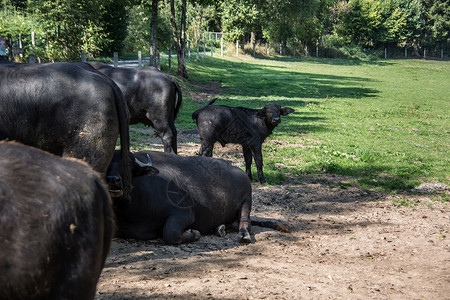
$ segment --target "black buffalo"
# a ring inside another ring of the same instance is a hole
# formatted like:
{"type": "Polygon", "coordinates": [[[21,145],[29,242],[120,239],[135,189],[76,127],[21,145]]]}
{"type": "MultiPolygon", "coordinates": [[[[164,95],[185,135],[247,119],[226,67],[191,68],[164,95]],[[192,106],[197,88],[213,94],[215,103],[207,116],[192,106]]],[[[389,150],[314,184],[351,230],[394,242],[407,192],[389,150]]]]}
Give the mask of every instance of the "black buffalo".
{"type": "Polygon", "coordinates": [[[109,194],[101,178],[82,160],[61,158],[38,149],[13,142],[0,142],[0,298],[15,300],[48,299],[94,299],[96,286],[109,249],[114,229],[113,212],[109,194]]]}
{"type": "MultiPolygon", "coordinates": [[[[103,75],[89,72],[69,63],[56,63],[54,64],[4,64],[0,66],[0,140],[15,140],[27,145],[42,149],[59,156],[80,158],[84,160],[98,172],[105,173],[112,158],[119,133],[121,146],[121,157],[124,162],[128,162],[129,139],[127,106],[120,90],[112,80],[103,75]]],[[[128,192],[131,179],[127,163],[123,163],[124,168],[122,175],[128,192]]]]}
{"type": "MultiPolygon", "coordinates": [[[[153,167],[160,172],[156,175],[144,175],[135,173],[133,177],[133,189],[131,193],[131,200],[118,198],[113,198],[117,222],[119,237],[140,239],[144,240],[162,237],[167,244],[177,244],[195,241],[200,238],[200,233],[210,233],[223,224],[228,224],[238,221],[239,237],[240,242],[250,242],[250,214],[252,202],[251,182],[243,171],[222,160],[205,157],[182,157],[169,153],[144,151],[133,154],[141,161],[147,161],[150,156],[153,167]]],[[[114,160],[110,168],[111,172],[115,167],[114,160]]],[[[144,170],[133,166],[132,170],[144,170]]]]}
{"type": "Polygon", "coordinates": [[[125,97],[130,113],[130,124],[142,123],[155,128],[155,134],[161,138],[163,143],[165,152],[170,152],[177,153],[177,132],[174,123],[182,103],[182,95],[181,90],[177,82],[169,76],[153,67],[149,67],[136,69],[126,68],[115,68],[103,63],[90,62],[89,64],[97,70],[111,78],[121,89],[125,97]]]}
{"type": "Polygon", "coordinates": [[[233,143],[242,145],[246,168],[246,172],[250,179],[252,179],[251,169],[252,157],[254,158],[257,169],[258,178],[261,183],[265,183],[265,179],[262,168],[263,163],[262,152],[262,144],[264,141],[281,122],[280,116],[292,113],[294,109],[287,107],[282,108],[279,104],[273,103],[269,104],[258,110],[241,107],[232,107],[220,105],[212,105],[217,99],[212,99],[207,106],[197,110],[192,114],[192,118],[196,121],[201,141],[201,147],[198,154],[211,157],[215,141],[219,141],[223,147],[228,143],[233,143]]]}

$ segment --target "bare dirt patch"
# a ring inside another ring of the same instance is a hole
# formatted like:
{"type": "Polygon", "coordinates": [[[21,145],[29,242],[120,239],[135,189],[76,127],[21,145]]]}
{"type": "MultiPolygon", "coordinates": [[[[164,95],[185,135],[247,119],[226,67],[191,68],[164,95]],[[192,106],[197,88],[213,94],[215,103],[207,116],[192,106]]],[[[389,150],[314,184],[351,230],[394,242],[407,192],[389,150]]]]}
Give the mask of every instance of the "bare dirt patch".
{"type": "MultiPolygon", "coordinates": [[[[288,224],[293,229],[290,234],[256,226],[252,227],[253,243],[246,245],[236,242],[237,232],[229,231],[224,239],[213,235],[202,237],[198,242],[177,246],[165,246],[161,240],[145,241],[114,239],[112,247],[99,282],[96,299],[375,299],[450,299],[450,280],[449,213],[448,204],[431,200],[429,194],[403,195],[389,195],[360,188],[352,178],[332,175],[310,175],[292,178],[279,185],[262,185],[253,182],[253,218],[273,220],[288,224]],[[398,203],[411,203],[404,207],[398,203]]],[[[179,132],[179,155],[194,155],[199,146],[198,134],[194,130],[179,132]]],[[[242,161],[239,146],[216,147],[216,157],[228,159],[238,164],[242,161]]],[[[151,139],[146,146],[157,150],[161,149],[159,139],[151,139]]]]}

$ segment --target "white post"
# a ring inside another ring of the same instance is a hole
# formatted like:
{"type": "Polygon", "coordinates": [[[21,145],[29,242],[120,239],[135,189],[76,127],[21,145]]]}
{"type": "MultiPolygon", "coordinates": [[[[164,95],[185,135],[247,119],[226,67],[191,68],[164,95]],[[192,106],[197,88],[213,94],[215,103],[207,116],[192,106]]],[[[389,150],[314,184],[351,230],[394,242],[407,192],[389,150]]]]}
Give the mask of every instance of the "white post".
{"type": "Polygon", "coordinates": [[[188,41],[188,60],[190,63],[191,55],[191,41],[188,41]]]}
{"type": "Polygon", "coordinates": [[[32,47],[35,47],[35,33],[33,30],[31,33],[32,47]]]}
{"type": "Polygon", "coordinates": [[[138,51],[138,68],[141,68],[142,66],[142,52],[140,51],[138,51]]]}
{"type": "Polygon", "coordinates": [[[169,54],[168,52],[169,58],[169,68],[171,71],[172,67],[172,63],[171,50],[171,45],[169,45],[169,54]]]}
{"type": "Polygon", "coordinates": [[[197,48],[196,55],[196,59],[199,60],[199,41],[197,41],[197,48]]]}
{"type": "Polygon", "coordinates": [[[424,48],[424,60],[426,57],[426,48],[424,48]]]}
{"type": "Polygon", "coordinates": [[[270,55],[270,43],[271,42],[267,41],[267,55],[270,55]]]}
{"type": "Polygon", "coordinates": [[[211,40],[211,57],[213,57],[213,40],[211,40]]]}
{"type": "Polygon", "coordinates": [[[204,40],[203,43],[203,56],[205,59],[206,55],[206,40],[204,40]]]}
{"type": "Polygon", "coordinates": [[[113,55],[114,61],[114,67],[118,67],[118,53],[116,52],[115,51],[113,55]]]}
{"type": "Polygon", "coordinates": [[[87,60],[87,56],[86,52],[81,52],[81,62],[86,62],[87,60]]]}
{"type": "Polygon", "coordinates": [[[221,38],[221,55],[223,58],[223,35],[221,38]]]}
{"type": "Polygon", "coordinates": [[[239,56],[239,50],[238,52],[239,48],[239,42],[237,39],[236,44],[236,56],[239,56]]]}
{"type": "Polygon", "coordinates": [[[308,57],[308,47],[306,44],[305,49],[305,56],[308,57]]]}
{"type": "Polygon", "coordinates": [[[34,64],[36,62],[36,58],[35,53],[30,53],[29,58],[29,62],[30,64],[34,64]]]}

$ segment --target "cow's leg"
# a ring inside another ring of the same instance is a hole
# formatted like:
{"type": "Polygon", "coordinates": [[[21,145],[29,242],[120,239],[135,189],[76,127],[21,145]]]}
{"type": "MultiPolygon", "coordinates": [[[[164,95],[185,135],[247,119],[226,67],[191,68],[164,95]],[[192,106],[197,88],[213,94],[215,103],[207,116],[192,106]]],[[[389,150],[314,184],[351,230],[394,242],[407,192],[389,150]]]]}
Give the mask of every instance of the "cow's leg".
{"type": "Polygon", "coordinates": [[[259,179],[260,183],[264,183],[266,182],[265,177],[263,173],[263,167],[262,148],[262,144],[257,144],[259,145],[254,145],[251,147],[251,151],[254,158],[257,169],[258,181],[259,179]]]}
{"type": "Polygon", "coordinates": [[[250,194],[246,196],[242,206],[241,209],[239,219],[239,223],[238,227],[239,231],[238,238],[239,236],[239,242],[244,243],[249,243],[251,242],[251,238],[250,234],[251,226],[250,213],[252,204],[251,191],[250,194]]]}
{"type": "MultiPolygon", "coordinates": [[[[165,114],[160,115],[156,117],[153,116],[147,111],[146,116],[148,120],[152,120],[152,123],[154,126],[156,136],[160,137],[164,146],[164,152],[171,153],[176,153],[173,147],[173,138],[174,136],[172,127],[171,127],[169,119],[170,117],[165,114]]],[[[176,129],[175,131],[175,140],[176,138],[176,129]]]]}
{"type": "Polygon", "coordinates": [[[252,153],[251,149],[247,146],[243,146],[243,153],[245,162],[246,172],[250,180],[252,180],[251,166],[252,160],[252,153]]]}
{"type": "Polygon", "coordinates": [[[212,157],[213,148],[214,146],[214,141],[213,143],[204,141],[205,140],[201,140],[201,146],[199,150],[198,155],[203,156],[212,157]]]}
{"type": "Polygon", "coordinates": [[[165,243],[170,244],[178,244],[192,242],[198,240],[201,236],[199,231],[190,229],[186,230],[194,221],[194,214],[191,212],[184,211],[186,212],[178,212],[173,214],[168,217],[164,226],[163,233],[163,239],[165,243]]]}
{"type": "Polygon", "coordinates": [[[170,123],[170,128],[172,132],[172,140],[171,144],[173,152],[176,154],[177,154],[177,131],[173,120],[171,120],[170,123]]]}

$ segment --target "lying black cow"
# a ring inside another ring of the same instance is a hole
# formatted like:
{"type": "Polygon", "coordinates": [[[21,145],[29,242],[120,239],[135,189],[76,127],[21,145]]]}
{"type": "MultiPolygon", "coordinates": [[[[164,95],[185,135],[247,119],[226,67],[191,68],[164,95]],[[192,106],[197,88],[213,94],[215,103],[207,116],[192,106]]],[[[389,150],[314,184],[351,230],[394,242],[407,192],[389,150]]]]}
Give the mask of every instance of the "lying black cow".
{"type": "MultiPolygon", "coordinates": [[[[200,238],[200,233],[209,233],[217,229],[221,224],[228,224],[238,221],[239,235],[240,242],[250,242],[250,213],[252,201],[250,180],[242,170],[222,160],[204,157],[182,157],[169,153],[144,151],[133,154],[141,161],[148,161],[148,154],[155,169],[159,170],[159,174],[153,176],[149,175],[135,174],[133,178],[133,189],[131,193],[131,202],[127,199],[113,198],[117,220],[119,237],[140,239],[144,240],[162,237],[167,244],[177,244],[195,241],[200,238]]],[[[116,167],[114,160],[109,168],[111,172],[116,167]]],[[[142,170],[133,164],[132,170],[142,170]]]]}
{"type": "MultiPolygon", "coordinates": [[[[109,165],[113,155],[119,133],[121,142],[122,160],[128,162],[129,141],[128,120],[128,113],[126,103],[120,90],[112,80],[103,75],[89,72],[69,63],[56,63],[52,64],[0,64],[0,140],[15,140],[27,145],[42,149],[59,156],[80,158],[84,160],[98,172],[105,173],[109,165]]],[[[131,177],[128,167],[128,163],[123,163],[124,169],[122,175],[126,183],[126,192],[130,187],[131,177]]]]}
{"type": "Polygon", "coordinates": [[[12,142],[0,142],[0,298],[17,300],[46,299],[94,299],[96,286],[109,249],[114,230],[113,213],[110,197],[106,188],[97,173],[81,160],[60,158],[35,148],[12,142]]]}
{"type": "Polygon", "coordinates": [[[252,157],[254,158],[256,164],[259,182],[264,183],[265,179],[262,168],[263,163],[262,152],[262,144],[267,137],[271,134],[274,129],[281,121],[280,117],[294,112],[294,109],[287,107],[282,108],[279,104],[273,103],[269,104],[258,110],[241,107],[231,107],[219,105],[211,105],[218,99],[212,99],[207,106],[196,111],[192,114],[192,118],[196,121],[201,141],[201,147],[198,154],[211,157],[215,141],[220,142],[223,147],[228,143],[234,143],[242,145],[246,168],[246,172],[250,179],[252,179],[251,169],[252,157]]]}
{"type": "Polygon", "coordinates": [[[170,152],[177,153],[177,132],[174,123],[182,103],[182,94],[178,83],[169,76],[153,67],[149,67],[137,69],[125,68],[115,68],[103,63],[90,62],[89,64],[97,70],[111,78],[121,89],[125,97],[131,115],[130,124],[142,123],[155,128],[155,134],[161,138],[164,146],[164,152],[170,152]]]}

